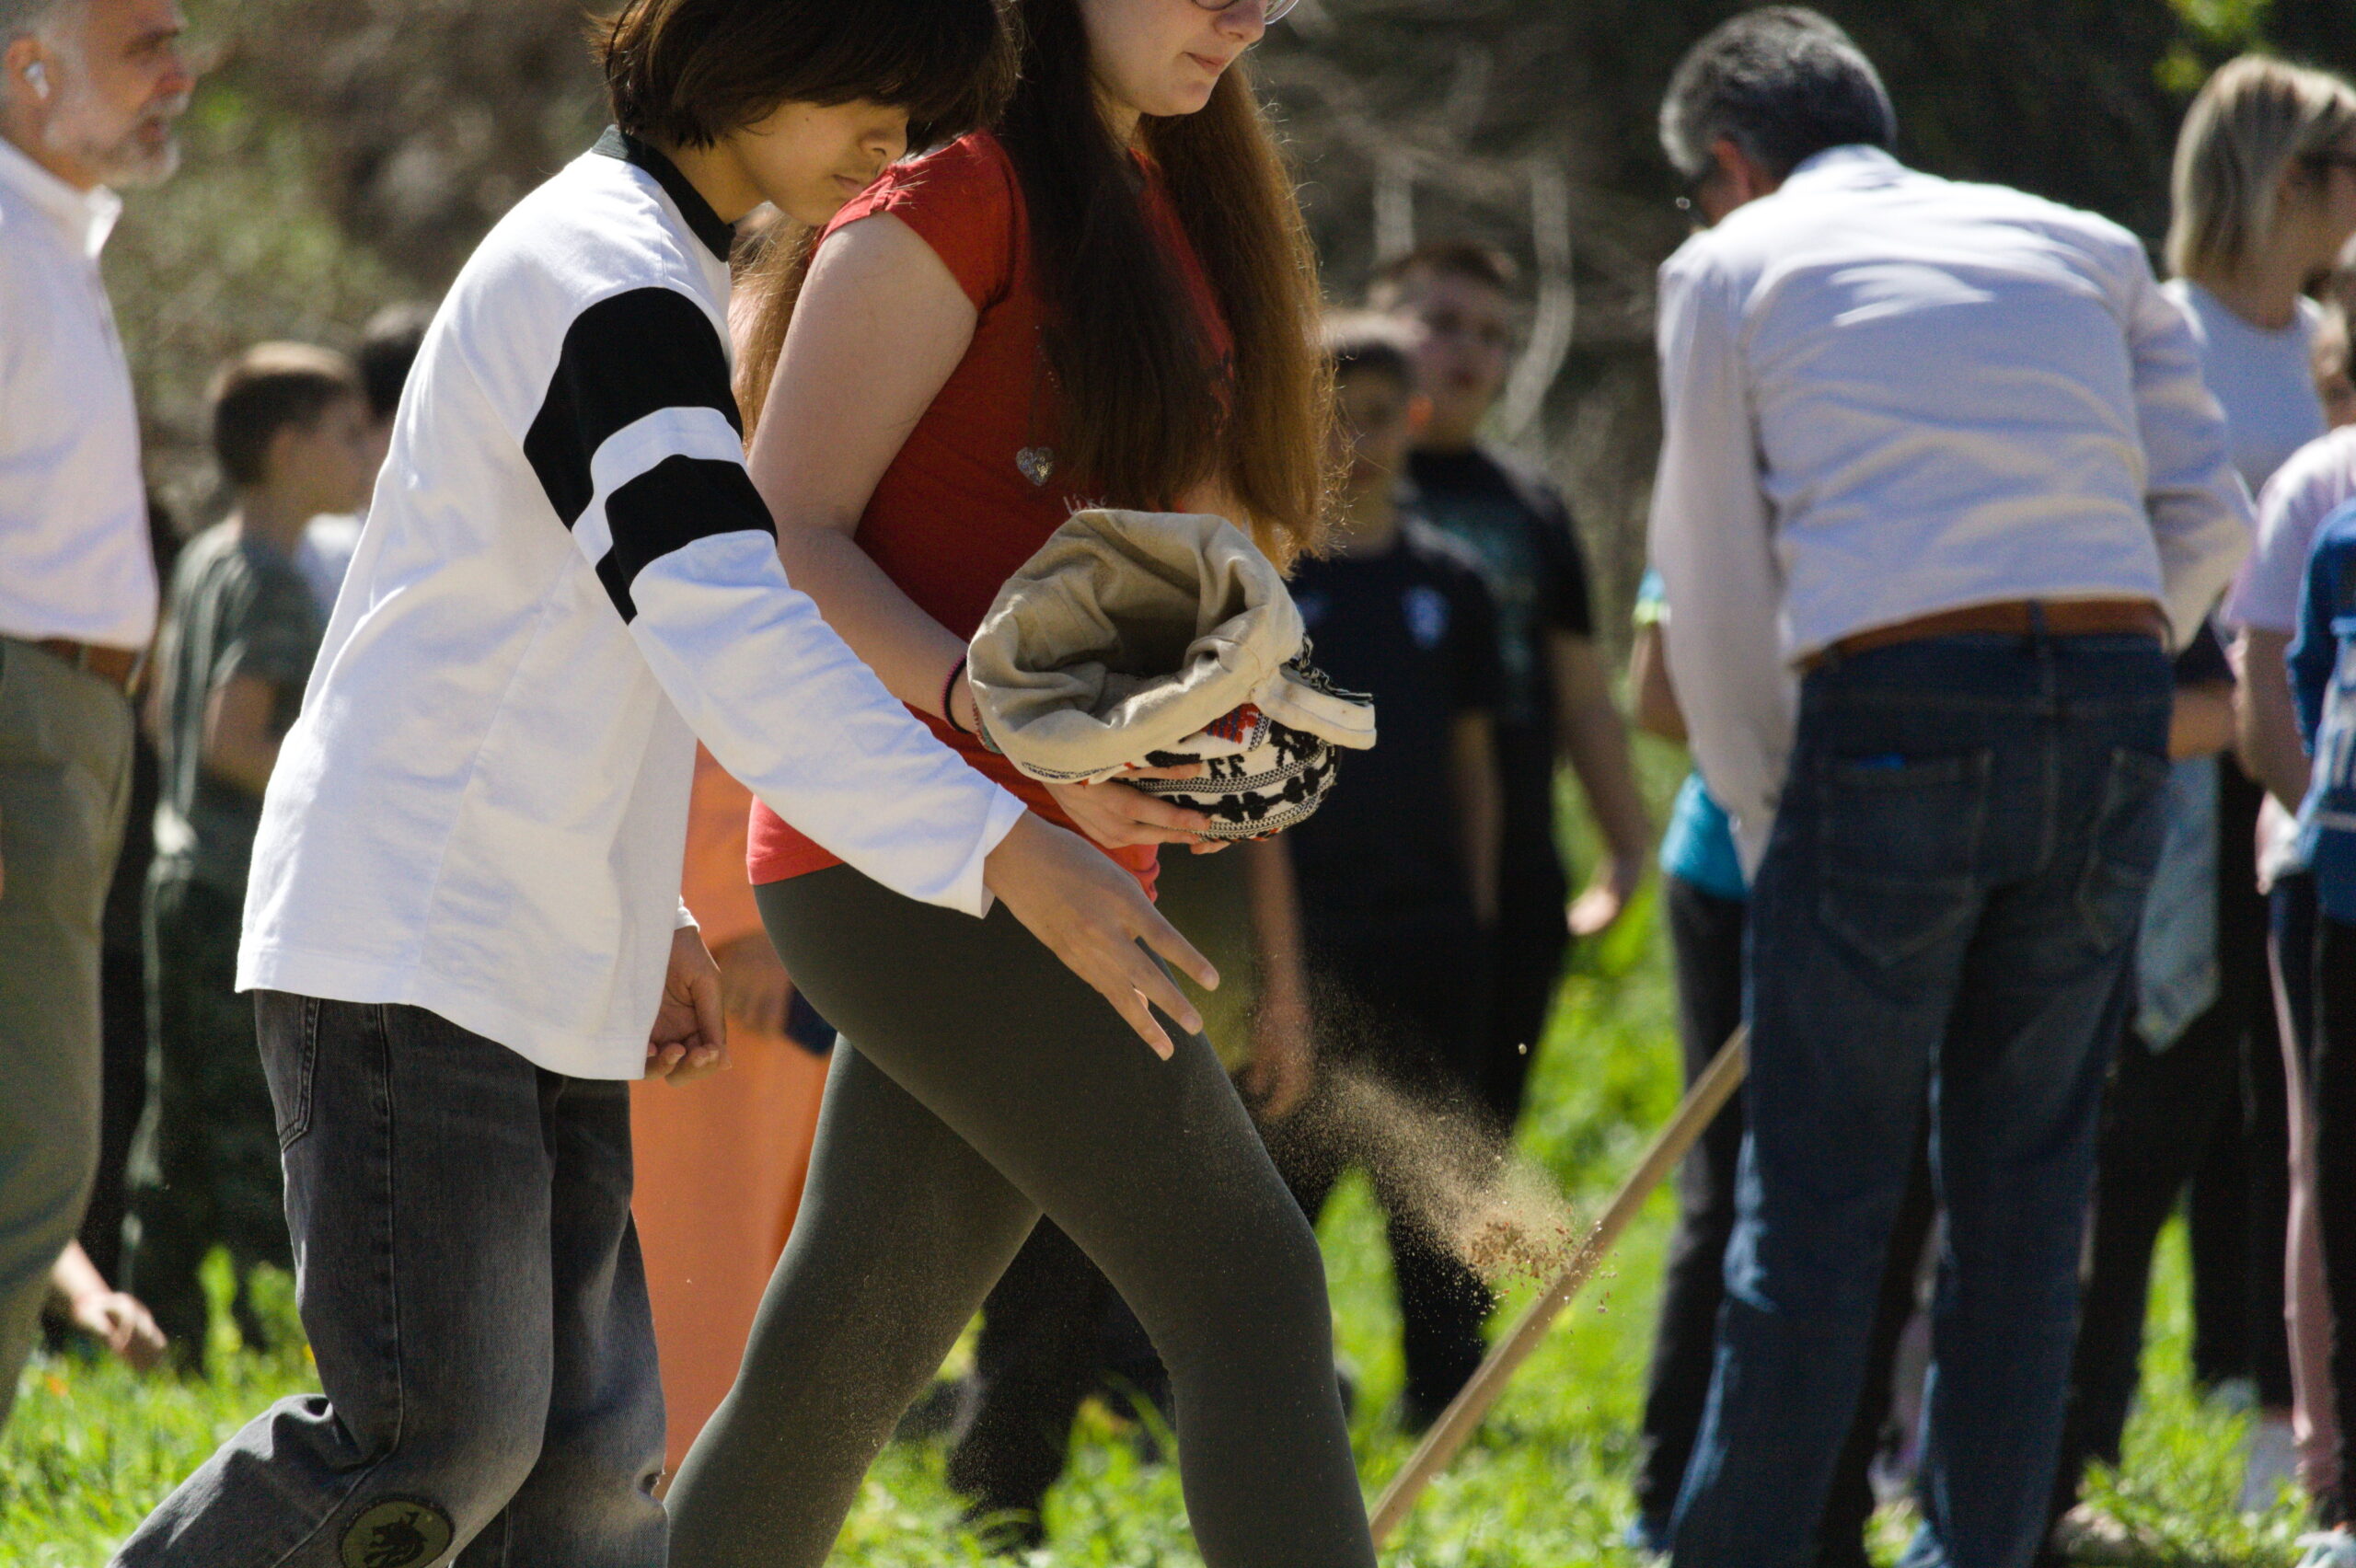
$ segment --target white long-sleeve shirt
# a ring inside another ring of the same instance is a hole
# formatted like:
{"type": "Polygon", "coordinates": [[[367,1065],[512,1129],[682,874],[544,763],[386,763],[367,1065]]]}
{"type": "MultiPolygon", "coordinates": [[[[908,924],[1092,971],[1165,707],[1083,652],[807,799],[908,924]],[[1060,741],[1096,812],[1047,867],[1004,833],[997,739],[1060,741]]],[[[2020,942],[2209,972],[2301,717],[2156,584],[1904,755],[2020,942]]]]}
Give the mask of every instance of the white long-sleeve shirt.
{"type": "Polygon", "coordinates": [[[387,459],[308,687],[268,790],[248,891],[237,984],[329,998],[419,1005],[555,1071],[587,1078],[640,1077],[676,928],[695,739],[783,817],[865,874],[909,897],[979,915],[987,907],[983,861],[1023,809],[930,735],[782,575],[769,516],[744,467],[726,335],[728,228],[660,154],[611,136],[516,205],[468,261],[430,329],[402,400],[387,459]]]}
{"type": "Polygon", "coordinates": [[[30,641],[57,638],[133,651],[144,648],[155,632],[159,589],[150,544],[133,385],[100,274],[98,257],[121,209],[119,200],[103,187],[83,193],[59,179],[7,142],[0,139],[0,634],[30,641]]]}
{"type": "Polygon", "coordinates": [[[2151,598],[2164,603],[2179,643],[2191,635],[2247,550],[2250,506],[2184,317],[2161,293],[2139,241],[2108,221],[2000,187],[1955,183],[1909,170],[1881,150],[1849,145],[1807,159],[1780,188],[1690,240],[1661,269],[1658,323],[1666,433],[1650,517],[1650,548],[1677,617],[1668,657],[1703,777],[1734,819],[1747,870],[1763,855],[1792,746],[1798,662],[1847,636],[1947,609],[2024,599],[2151,598]]]}

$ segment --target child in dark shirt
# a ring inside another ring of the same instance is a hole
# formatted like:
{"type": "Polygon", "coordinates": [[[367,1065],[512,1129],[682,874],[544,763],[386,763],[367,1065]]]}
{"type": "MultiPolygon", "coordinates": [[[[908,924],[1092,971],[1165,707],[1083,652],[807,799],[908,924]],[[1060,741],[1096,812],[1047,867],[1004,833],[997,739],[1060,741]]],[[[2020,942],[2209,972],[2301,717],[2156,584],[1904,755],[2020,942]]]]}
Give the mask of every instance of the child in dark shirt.
{"type": "MultiPolygon", "coordinates": [[[[1478,1104],[1486,1077],[1487,953],[1496,917],[1502,807],[1492,723],[1501,684],[1493,607],[1475,564],[1460,547],[1401,509],[1396,493],[1415,397],[1411,363],[1394,329],[1375,320],[1342,320],[1328,329],[1349,462],[1331,558],[1301,565],[1293,586],[1320,664],[1343,687],[1371,693],[1381,716],[1381,744],[1347,759],[1342,782],[1314,818],[1250,854],[1290,856],[1324,1060],[1371,1075],[1425,1101],[1478,1104]]],[[[1429,1424],[1479,1364],[1490,1297],[1472,1271],[1416,1232],[1393,1203],[1391,1235],[1404,1326],[1407,1384],[1399,1414],[1411,1430],[1429,1424]]],[[[1312,1216],[1322,1205],[1351,1150],[1315,1104],[1271,1135],[1278,1162],[1312,1216]]]]}
{"type": "Polygon", "coordinates": [[[158,660],[157,724],[161,782],[145,905],[151,1098],[133,1146],[125,1286],[147,1302],[182,1366],[203,1367],[208,1309],[197,1270],[214,1245],[226,1247],[237,1283],[232,1309],[249,1341],[261,1331],[247,1302],[246,1279],[257,1262],[292,1266],[282,1198],[277,1125],[258,1049],[253,1002],[235,990],[237,951],[250,854],[280,741],[296,713],[324,630],[321,614],[295,559],[306,525],[316,515],[357,510],[375,475],[364,397],[356,371],[341,354],[282,342],[250,349],[216,377],[212,401],[214,450],[237,500],[230,517],[192,539],[177,561],[158,660]]]}

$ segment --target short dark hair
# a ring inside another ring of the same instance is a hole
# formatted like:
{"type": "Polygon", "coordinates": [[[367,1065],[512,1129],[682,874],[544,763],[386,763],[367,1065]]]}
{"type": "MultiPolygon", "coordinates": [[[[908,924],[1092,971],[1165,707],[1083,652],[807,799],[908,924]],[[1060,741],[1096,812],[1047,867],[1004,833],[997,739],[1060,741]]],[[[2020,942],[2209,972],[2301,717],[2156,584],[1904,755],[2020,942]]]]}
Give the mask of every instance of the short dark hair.
{"type": "Polygon", "coordinates": [[[1874,66],[1837,25],[1807,7],[1773,6],[1745,12],[1712,30],[1685,55],[1672,76],[1660,112],[1660,138],[1670,162],[1688,179],[1707,170],[1714,143],[1724,136],[1780,179],[1809,156],[1831,147],[1860,144],[1887,148],[1896,142],[1896,110],[1874,66]]]}
{"type": "Polygon", "coordinates": [[[310,430],[329,408],[344,399],[364,399],[365,395],[357,371],[345,356],[323,348],[294,342],[267,342],[254,346],[224,365],[214,378],[209,390],[214,451],[229,483],[242,489],[267,481],[270,447],[280,432],[290,427],[310,430]]]}
{"type": "Polygon", "coordinates": [[[368,320],[352,357],[375,420],[381,423],[392,418],[435,310],[431,305],[412,302],[387,306],[368,320]]]}
{"type": "Polygon", "coordinates": [[[1397,321],[1373,312],[1347,312],[1330,315],[1322,326],[1321,343],[1330,370],[1337,379],[1361,371],[1391,375],[1404,390],[1414,392],[1416,383],[1409,339],[1397,321]]]}
{"type": "Polygon", "coordinates": [[[911,147],[925,146],[993,120],[1013,84],[1017,58],[1006,0],[631,0],[596,25],[594,32],[616,124],[626,133],[672,145],[704,146],[792,101],[833,105],[866,98],[908,110],[911,147]]]}
{"type": "Polygon", "coordinates": [[[1379,266],[1369,282],[1368,303],[1378,309],[1390,309],[1404,291],[1409,279],[1418,274],[1464,279],[1510,295],[1519,288],[1520,268],[1510,255],[1496,247],[1466,238],[1451,237],[1425,243],[1379,266]]]}

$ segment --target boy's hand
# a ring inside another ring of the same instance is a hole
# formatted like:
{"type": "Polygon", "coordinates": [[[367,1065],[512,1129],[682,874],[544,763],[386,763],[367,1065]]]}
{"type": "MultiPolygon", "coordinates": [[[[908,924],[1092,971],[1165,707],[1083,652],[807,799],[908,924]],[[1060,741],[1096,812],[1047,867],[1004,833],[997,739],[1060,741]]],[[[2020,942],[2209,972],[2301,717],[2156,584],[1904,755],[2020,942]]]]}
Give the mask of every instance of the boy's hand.
{"type": "Polygon", "coordinates": [[[645,1076],[680,1084],[707,1075],[727,1066],[726,1030],[719,969],[694,927],[676,930],[662,1002],[650,1037],[645,1076]]]}
{"type": "Polygon", "coordinates": [[[1015,917],[1065,964],[1104,997],[1157,1055],[1169,1059],[1175,1048],[1149,1009],[1157,1008],[1189,1032],[1200,1032],[1202,1019],[1169,975],[1142,949],[1160,954],[1209,990],[1219,985],[1217,970],[1155,910],[1129,873],[1076,836],[1027,812],[986,859],[986,883],[1015,917]]]}

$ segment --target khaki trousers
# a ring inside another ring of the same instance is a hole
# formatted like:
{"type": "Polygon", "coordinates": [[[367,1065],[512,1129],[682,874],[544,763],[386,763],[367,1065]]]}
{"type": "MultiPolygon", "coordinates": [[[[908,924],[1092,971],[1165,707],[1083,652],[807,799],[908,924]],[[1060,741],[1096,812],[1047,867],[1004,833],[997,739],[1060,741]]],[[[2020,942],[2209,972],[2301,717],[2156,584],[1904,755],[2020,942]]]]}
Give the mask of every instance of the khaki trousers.
{"type": "Polygon", "coordinates": [[[101,915],[121,834],[128,793],[133,721],[126,698],[112,685],[23,641],[0,638],[0,1421],[5,1421],[31,1344],[51,1268],[80,1224],[98,1152],[100,1066],[98,997],[101,915]]]}

